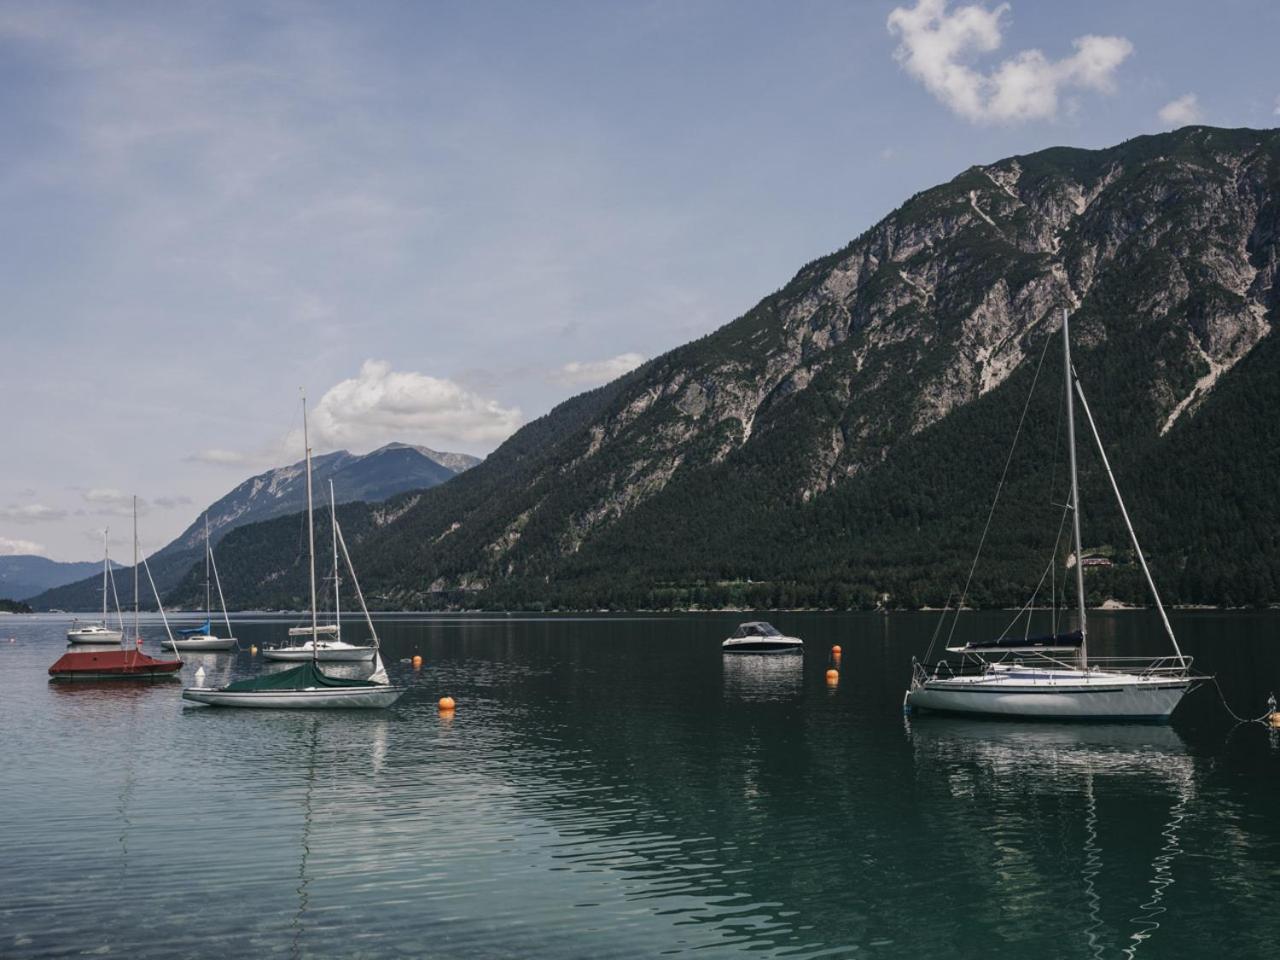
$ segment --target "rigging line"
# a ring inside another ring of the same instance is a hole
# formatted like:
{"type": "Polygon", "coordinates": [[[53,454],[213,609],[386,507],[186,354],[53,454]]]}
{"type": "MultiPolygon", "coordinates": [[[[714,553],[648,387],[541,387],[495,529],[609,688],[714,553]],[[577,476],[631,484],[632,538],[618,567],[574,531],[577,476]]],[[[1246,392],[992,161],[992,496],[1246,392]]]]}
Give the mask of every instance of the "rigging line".
{"type": "Polygon", "coordinates": [[[925,657],[925,662],[927,663],[932,660],[933,652],[935,646],[943,624],[945,623],[947,612],[949,611],[950,601],[955,592],[953,588],[949,593],[943,609],[926,652],[925,657]]]}
{"type": "Polygon", "coordinates": [[[180,651],[177,647],[157,588],[146,558],[144,554],[142,564],[146,572],[156,600],[157,607],[161,615],[166,632],[170,642],[170,646],[179,662],[184,662],[180,651]]]}
{"type": "Polygon", "coordinates": [[[1060,540],[1069,507],[1064,507],[1057,538],[1049,562],[1036,587],[1027,602],[1017,613],[1011,622],[999,636],[1000,640],[1008,635],[1024,613],[1028,614],[1026,631],[1024,633],[1024,640],[1029,634],[1031,620],[1030,611],[1035,600],[1046,579],[1055,566],[1056,560],[1057,546],[1060,540]]]}
{"type": "Polygon", "coordinates": [[[216,585],[225,623],[230,637],[234,640],[236,650],[242,649],[231,626],[223,592],[216,564],[216,559],[211,549],[206,545],[208,549],[208,555],[212,568],[214,579],[216,585]]]}
{"type": "Polygon", "coordinates": [[[1053,336],[1046,336],[1041,355],[1015,432],[1015,436],[1009,450],[993,501],[986,520],[977,550],[969,571],[948,636],[947,645],[950,646],[953,635],[966,599],[969,588],[995,512],[1030,405],[1047,350],[1053,336]]]}

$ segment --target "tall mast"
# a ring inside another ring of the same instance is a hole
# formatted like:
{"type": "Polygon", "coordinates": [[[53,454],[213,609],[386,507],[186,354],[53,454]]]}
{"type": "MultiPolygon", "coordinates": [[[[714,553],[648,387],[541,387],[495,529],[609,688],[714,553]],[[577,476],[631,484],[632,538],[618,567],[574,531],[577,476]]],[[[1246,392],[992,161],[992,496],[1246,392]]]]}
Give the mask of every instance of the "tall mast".
{"type": "Polygon", "coordinates": [[[210,549],[207,511],[204,515],[204,521],[206,548],[206,555],[205,559],[206,573],[205,583],[206,589],[206,610],[207,618],[211,618],[210,572],[210,549]]]}
{"type": "Polygon", "coordinates": [[[309,567],[313,665],[318,659],[318,634],[314,536],[311,457],[306,411],[305,392],[302,399],[305,457],[307,502],[307,519],[309,546],[309,567]]]}
{"type": "Polygon", "coordinates": [[[1071,481],[1071,504],[1073,524],[1075,559],[1075,571],[1078,605],[1079,628],[1082,638],[1080,650],[1080,665],[1083,670],[1088,668],[1087,643],[1086,605],[1084,590],[1077,467],[1073,409],[1072,372],[1068,315],[1068,310],[1063,308],[1064,375],[1065,381],[1068,445],[1071,481]]]}
{"type": "Polygon", "coordinates": [[[335,611],[335,623],[339,628],[339,639],[340,637],[340,589],[336,509],[333,481],[328,480],[330,492],[333,562],[334,595],[335,611]]]}
{"type": "Polygon", "coordinates": [[[103,577],[102,589],[103,597],[103,627],[107,625],[108,605],[107,591],[108,583],[109,548],[108,541],[109,529],[104,529],[104,554],[103,577]]]}
{"type": "Polygon", "coordinates": [[[139,617],[139,577],[138,568],[139,564],[138,551],[137,522],[137,498],[134,494],[133,499],[133,568],[134,604],[134,637],[135,643],[140,636],[139,617]]]}

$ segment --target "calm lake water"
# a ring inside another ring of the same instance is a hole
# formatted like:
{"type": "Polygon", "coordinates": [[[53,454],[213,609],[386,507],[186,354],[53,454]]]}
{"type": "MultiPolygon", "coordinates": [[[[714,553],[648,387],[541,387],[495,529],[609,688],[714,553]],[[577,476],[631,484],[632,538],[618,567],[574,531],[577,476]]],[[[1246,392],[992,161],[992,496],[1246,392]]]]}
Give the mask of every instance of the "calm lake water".
{"type": "MultiPolygon", "coordinates": [[[[1190,695],[1170,726],[1029,725],[900,715],[910,656],[925,651],[935,615],[767,614],[767,619],[807,640],[805,658],[721,658],[719,642],[744,615],[647,618],[393,617],[380,620],[391,672],[411,690],[392,711],[341,713],[226,711],[181,704],[179,683],[50,685],[45,670],[64,649],[65,617],[0,617],[0,956],[423,958],[430,957],[564,958],[756,955],[798,957],[1274,957],[1280,940],[1280,735],[1256,724],[1234,728],[1209,688],[1190,695]],[[831,643],[845,648],[840,685],[824,683],[831,643]],[[445,693],[459,702],[453,719],[440,718],[434,704],[445,693]],[[397,661],[416,652],[427,661],[420,673],[397,661]]],[[[1239,713],[1257,714],[1280,679],[1280,615],[1183,613],[1174,620],[1186,647],[1220,682],[1239,713]]],[[[1115,654],[1164,651],[1151,615],[1124,611],[1091,620],[1095,652],[1115,654]]],[[[212,682],[270,669],[247,652],[190,657],[184,681],[203,663],[212,682]]],[[[282,641],[288,621],[241,619],[235,630],[245,645],[282,641]]],[[[956,636],[983,637],[1008,616],[974,613],[956,636]]],[[[143,635],[158,641],[161,625],[147,621],[143,635]]]]}

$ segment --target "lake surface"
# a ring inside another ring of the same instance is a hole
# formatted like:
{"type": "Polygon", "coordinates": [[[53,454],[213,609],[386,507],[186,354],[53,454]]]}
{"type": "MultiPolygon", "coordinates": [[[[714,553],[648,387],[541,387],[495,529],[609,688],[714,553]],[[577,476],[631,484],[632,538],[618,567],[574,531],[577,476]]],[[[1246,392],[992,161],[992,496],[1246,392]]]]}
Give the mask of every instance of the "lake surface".
{"type": "MultiPolygon", "coordinates": [[[[1230,722],[1210,688],[1189,695],[1170,726],[1021,724],[900,715],[910,658],[926,649],[937,615],[766,614],[767,619],[807,640],[807,656],[721,658],[719,642],[744,615],[695,615],[645,618],[381,617],[389,671],[411,689],[393,710],[346,713],[235,711],[182,705],[179,683],[49,684],[45,670],[64,650],[65,617],[0,617],[0,956],[421,958],[434,956],[537,958],[761,955],[795,957],[1274,957],[1280,938],[1280,732],[1230,722]],[[839,686],[824,682],[831,643],[845,648],[839,686]],[[441,718],[434,704],[445,693],[459,702],[454,718],[441,718]],[[420,672],[398,661],[417,652],[426,659],[420,672]]],[[[1200,668],[1216,673],[1238,713],[1256,715],[1280,680],[1280,615],[1178,613],[1177,631],[1200,668]]],[[[1096,654],[1165,653],[1151,614],[1118,611],[1091,619],[1091,644],[1096,654]]],[[[247,651],[190,657],[184,681],[203,663],[211,683],[272,669],[247,651]]],[[[289,621],[243,618],[235,628],[244,645],[281,642],[289,621]]],[[[1001,629],[1008,614],[980,613],[963,622],[957,640],[1001,629]]],[[[161,624],[145,621],[143,635],[158,641],[161,624]]]]}

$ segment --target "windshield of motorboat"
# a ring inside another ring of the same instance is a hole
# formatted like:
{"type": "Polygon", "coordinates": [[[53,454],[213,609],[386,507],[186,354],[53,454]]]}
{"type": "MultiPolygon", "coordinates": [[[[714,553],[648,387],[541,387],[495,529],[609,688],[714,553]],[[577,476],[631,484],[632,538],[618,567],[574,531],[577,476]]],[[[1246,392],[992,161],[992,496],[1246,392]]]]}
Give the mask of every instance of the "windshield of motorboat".
{"type": "Polygon", "coordinates": [[[783,634],[767,622],[751,622],[741,624],[735,634],[735,638],[758,637],[777,637],[783,634]]]}

